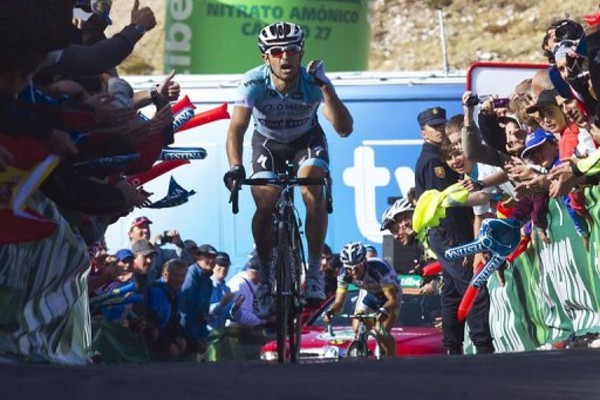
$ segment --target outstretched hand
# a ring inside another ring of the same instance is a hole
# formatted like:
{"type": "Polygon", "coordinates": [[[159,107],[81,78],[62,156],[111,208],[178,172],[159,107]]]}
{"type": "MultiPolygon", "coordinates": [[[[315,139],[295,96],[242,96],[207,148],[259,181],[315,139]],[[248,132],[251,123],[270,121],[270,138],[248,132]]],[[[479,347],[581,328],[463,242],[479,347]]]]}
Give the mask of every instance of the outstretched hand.
{"type": "Polygon", "coordinates": [[[569,158],[561,159],[561,164],[555,167],[550,171],[548,176],[551,180],[549,193],[551,198],[556,198],[567,194],[577,183],[578,177],[573,173],[578,159],[573,157],[569,158]]]}
{"type": "Polygon", "coordinates": [[[135,0],[133,7],[131,11],[131,24],[139,25],[143,27],[147,31],[153,29],[156,25],[156,21],[154,13],[149,7],[144,7],[140,9],[140,4],[139,0],[135,0]]]}
{"type": "Polygon", "coordinates": [[[175,70],[172,70],[162,83],[157,87],[157,91],[162,100],[165,104],[171,101],[176,101],[179,97],[181,89],[179,83],[173,80],[176,73],[175,70]]]}
{"type": "Polygon", "coordinates": [[[308,63],[306,69],[308,74],[312,76],[317,84],[317,85],[321,87],[331,85],[330,79],[326,76],[325,72],[324,63],[322,60],[313,60],[308,63]]]}

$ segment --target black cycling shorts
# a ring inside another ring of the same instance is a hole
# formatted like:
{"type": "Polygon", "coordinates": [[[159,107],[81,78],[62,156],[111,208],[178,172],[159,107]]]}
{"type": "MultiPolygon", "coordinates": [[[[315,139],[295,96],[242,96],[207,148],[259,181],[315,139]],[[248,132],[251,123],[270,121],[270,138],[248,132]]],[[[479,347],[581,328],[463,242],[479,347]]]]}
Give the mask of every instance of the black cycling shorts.
{"type": "Polygon", "coordinates": [[[307,165],[315,165],[328,171],[329,163],[328,145],[325,134],[318,123],[314,128],[299,138],[289,143],[282,143],[266,137],[256,131],[255,130],[252,138],[252,166],[251,176],[255,178],[266,178],[273,177],[280,173],[285,173],[287,160],[293,161],[295,168],[294,172],[297,173],[300,168],[307,165]]]}

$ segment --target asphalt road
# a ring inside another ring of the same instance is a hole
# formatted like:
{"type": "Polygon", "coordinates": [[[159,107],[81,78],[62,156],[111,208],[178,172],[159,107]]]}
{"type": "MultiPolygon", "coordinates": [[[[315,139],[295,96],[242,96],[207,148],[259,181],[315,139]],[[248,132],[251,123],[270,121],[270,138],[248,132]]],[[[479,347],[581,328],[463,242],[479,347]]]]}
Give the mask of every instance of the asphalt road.
{"type": "Polygon", "coordinates": [[[101,365],[86,367],[22,364],[0,364],[0,399],[62,399],[106,400],[129,399],[197,399],[283,399],[483,399],[600,399],[600,350],[565,350],[526,353],[452,357],[442,356],[374,361],[348,361],[326,364],[281,365],[256,362],[230,363],[115,365],[101,365]]]}

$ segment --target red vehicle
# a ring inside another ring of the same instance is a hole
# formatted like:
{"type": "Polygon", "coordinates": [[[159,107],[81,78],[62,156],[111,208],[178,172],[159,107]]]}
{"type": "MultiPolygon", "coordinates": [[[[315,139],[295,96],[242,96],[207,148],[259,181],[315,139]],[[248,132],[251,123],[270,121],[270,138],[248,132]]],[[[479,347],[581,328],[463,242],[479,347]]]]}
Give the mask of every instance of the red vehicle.
{"type": "MultiPolygon", "coordinates": [[[[418,288],[421,282],[421,277],[410,275],[402,275],[403,301],[400,317],[396,326],[392,329],[391,334],[396,338],[396,356],[416,356],[438,354],[442,354],[442,334],[434,326],[435,318],[441,315],[441,304],[439,295],[418,295],[418,288]]],[[[330,336],[327,330],[327,326],[322,318],[333,302],[335,297],[331,297],[307,320],[303,327],[301,339],[300,357],[301,361],[335,360],[346,357],[346,350],[354,338],[354,334],[350,320],[334,317],[333,322],[334,337],[330,336]]],[[[351,285],[341,314],[353,314],[359,290],[351,285]]],[[[277,360],[277,345],[275,340],[264,345],[261,350],[261,359],[269,361],[277,360]]],[[[376,341],[370,336],[368,345],[371,354],[376,346],[376,341]]]]}

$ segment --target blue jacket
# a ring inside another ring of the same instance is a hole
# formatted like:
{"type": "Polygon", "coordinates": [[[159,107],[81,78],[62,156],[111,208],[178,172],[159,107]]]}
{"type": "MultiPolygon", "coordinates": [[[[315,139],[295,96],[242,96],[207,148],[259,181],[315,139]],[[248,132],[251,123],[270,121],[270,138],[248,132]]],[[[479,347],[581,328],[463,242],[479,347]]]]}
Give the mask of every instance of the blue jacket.
{"type": "Polygon", "coordinates": [[[159,325],[161,329],[165,328],[171,318],[171,312],[172,310],[171,301],[175,300],[176,303],[181,295],[179,291],[175,292],[169,288],[165,281],[159,280],[149,287],[147,295],[147,312],[150,313],[154,312],[157,316],[159,325]]]}
{"type": "Polygon", "coordinates": [[[213,278],[213,289],[211,297],[211,301],[209,314],[208,325],[209,330],[224,328],[227,319],[232,319],[231,310],[234,302],[230,300],[223,308],[220,303],[225,295],[231,293],[230,287],[223,281],[218,281],[213,278]]]}
{"type": "Polygon", "coordinates": [[[201,341],[206,339],[208,335],[207,323],[213,286],[211,278],[212,272],[203,270],[196,262],[189,267],[181,292],[178,305],[182,317],[181,322],[187,335],[197,341],[201,341]]]}

